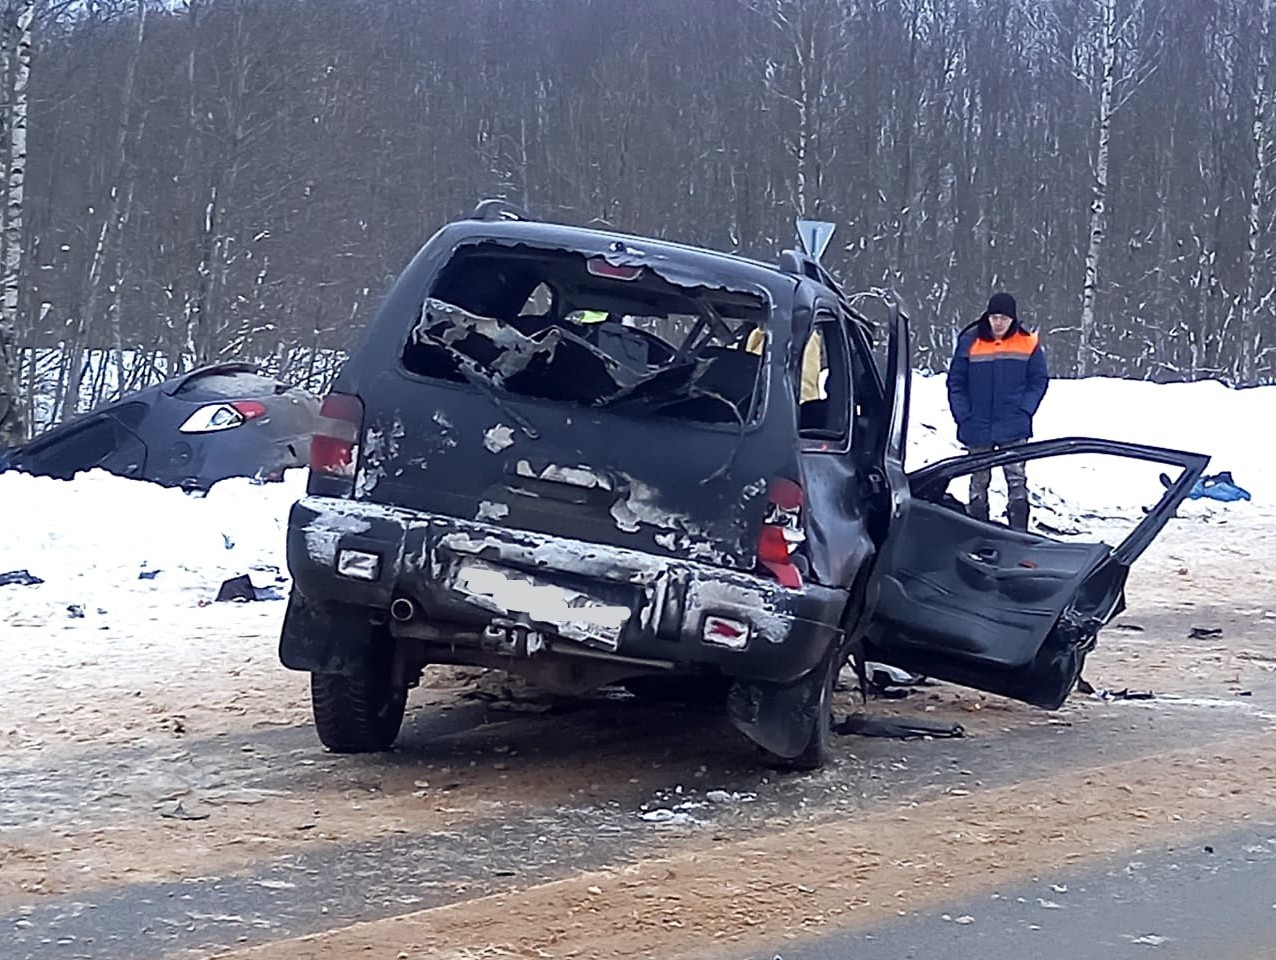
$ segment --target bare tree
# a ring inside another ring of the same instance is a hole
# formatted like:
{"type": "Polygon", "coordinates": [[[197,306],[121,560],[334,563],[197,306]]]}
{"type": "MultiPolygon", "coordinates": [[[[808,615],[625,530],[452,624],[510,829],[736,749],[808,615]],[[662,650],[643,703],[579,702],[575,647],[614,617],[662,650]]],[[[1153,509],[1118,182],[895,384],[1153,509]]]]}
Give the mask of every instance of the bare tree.
{"type": "Polygon", "coordinates": [[[1084,0],[1094,6],[1098,30],[1095,40],[1080,52],[1077,75],[1097,99],[1095,144],[1092,168],[1093,184],[1076,361],[1076,372],[1083,376],[1092,371],[1095,354],[1095,313],[1102,249],[1107,235],[1112,126],[1115,116],[1137,88],[1157,68],[1150,48],[1153,40],[1146,31],[1146,0],[1129,0],[1124,17],[1118,20],[1118,0],[1084,0]],[[1126,63],[1121,62],[1124,49],[1126,63]]]}
{"type": "MultiPolygon", "coordinates": [[[[36,1],[30,154],[20,230],[0,230],[21,252],[15,337],[23,352],[24,397],[43,423],[54,395],[73,403],[108,393],[131,356],[130,383],[195,363],[239,355],[301,372],[327,370],[321,352],[346,346],[401,266],[435,228],[494,192],[517,199],[539,216],[668,236],[770,259],[791,242],[795,211],[837,220],[840,230],[827,262],[857,285],[892,283],[915,305],[918,362],[942,370],[956,329],[974,316],[994,284],[1010,287],[1051,344],[1055,372],[1157,377],[1227,376],[1258,383],[1276,378],[1270,269],[1276,246],[1272,204],[1271,31],[1254,14],[1269,0],[696,0],[631,0],[624,18],[594,0],[150,0],[140,43],[136,0],[36,1]],[[117,377],[106,376],[96,358],[79,391],[83,352],[109,352],[117,377]]],[[[10,167],[11,143],[0,135],[0,163],[10,167]]]]}
{"type": "MultiPolygon", "coordinates": [[[[146,0],[135,0],[134,13],[135,25],[119,100],[119,121],[115,131],[113,151],[110,157],[111,173],[107,181],[107,197],[88,271],[84,304],[76,323],[72,342],[82,351],[86,334],[99,335],[96,330],[98,307],[108,289],[108,258],[121,256],[116,241],[128,218],[134,191],[124,181],[127,165],[127,149],[132,125],[134,95],[137,73],[146,26],[147,11],[146,0]]],[[[70,357],[72,374],[66,379],[61,407],[63,418],[75,415],[78,404],[77,400],[89,363],[87,355],[70,357]]]]}
{"type": "MultiPolygon", "coordinates": [[[[7,127],[9,148],[4,225],[3,301],[0,307],[0,447],[16,443],[25,438],[27,429],[23,398],[19,383],[20,363],[15,346],[24,247],[23,218],[27,154],[28,96],[35,0],[18,0],[15,26],[16,50],[11,58],[6,54],[12,76],[11,83],[6,83],[10,98],[7,127]]],[[[11,5],[5,17],[14,11],[11,5]]]]}
{"type": "Polygon", "coordinates": [[[1263,329],[1261,320],[1264,315],[1271,316],[1268,306],[1276,292],[1272,277],[1267,277],[1267,290],[1259,296],[1259,249],[1264,237],[1262,218],[1267,187],[1267,170],[1270,153],[1270,137],[1266,120],[1271,32],[1272,0],[1262,0],[1259,10],[1258,53],[1253,82],[1253,101],[1252,148],[1254,165],[1251,186],[1245,256],[1245,282],[1241,328],[1240,377],[1243,382],[1252,384],[1256,380],[1263,349],[1263,329]]]}
{"type": "Polygon", "coordinates": [[[826,169],[834,162],[834,151],[828,144],[832,73],[838,59],[845,51],[846,4],[840,0],[756,0],[752,7],[769,19],[774,29],[763,60],[763,75],[767,89],[777,100],[791,108],[795,115],[795,123],[785,136],[793,165],[793,187],[790,200],[792,210],[801,216],[818,216],[823,205],[823,182],[826,169]]]}

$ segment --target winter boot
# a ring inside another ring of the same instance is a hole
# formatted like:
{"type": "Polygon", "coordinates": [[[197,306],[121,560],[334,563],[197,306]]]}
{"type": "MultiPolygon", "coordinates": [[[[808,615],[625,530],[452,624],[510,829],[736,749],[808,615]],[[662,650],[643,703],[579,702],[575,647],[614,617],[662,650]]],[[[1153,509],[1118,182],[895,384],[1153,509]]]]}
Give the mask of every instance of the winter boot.
{"type": "Polygon", "coordinates": [[[1029,503],[1025,500],[1016,499],[1008,502],[1007,513],[1010,529],[1027,532],[1029,515],[1029,503]]]}

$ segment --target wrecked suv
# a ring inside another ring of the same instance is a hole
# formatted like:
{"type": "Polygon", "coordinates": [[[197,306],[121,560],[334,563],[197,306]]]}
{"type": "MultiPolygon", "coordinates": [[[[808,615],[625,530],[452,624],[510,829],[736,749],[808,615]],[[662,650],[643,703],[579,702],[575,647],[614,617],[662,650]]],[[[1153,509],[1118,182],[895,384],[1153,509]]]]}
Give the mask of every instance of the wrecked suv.
{"type": "Polygon", "coordinates": [[[398,736],[408,692],[429,664],[475,665],[511,671],[550,691],[582,694],[605,685],[679,684],[701,696],[720,695],[730,720],[774,759],[808,769],[826,759],[833,683],[848,656],[879,661],[1053,709],[1068,696],[1101,627],[1122,608],[1126,573],[1185,497],[1208,460],[1195,454],[1095,440],[1058,440],[951,460],[904,474],[909,378],[906,318],[893,307],[882,361],[875,361],[872,326],[815,258],[793,250],[769,264],[658,241],[532,221],[502,209],[448,225],[430,239],[403,272],[323,403],[306,497],[290,513],[287,552],[293,581],[279,651],[286,667],[311,673],[314,719],[323,744],[341,753],[387,749],[398,736]],[[1180,467],[1182,472],[1121,546],[1056,540],[971,518],[948,490],[952,481],[987,466],[1077,453],[1109,454],[1180,467]]]}

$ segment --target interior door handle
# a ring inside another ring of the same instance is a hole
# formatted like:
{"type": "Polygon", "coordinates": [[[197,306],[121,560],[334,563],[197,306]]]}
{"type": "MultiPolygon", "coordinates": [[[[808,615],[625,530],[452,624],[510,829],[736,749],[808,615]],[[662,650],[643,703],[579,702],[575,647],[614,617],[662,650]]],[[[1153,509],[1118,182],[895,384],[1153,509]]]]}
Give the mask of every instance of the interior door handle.
{"type": "Polygon", "coordinates": [[[988,547],[984,547],[976,550],[971,554],[972,558],[978,562],[991,565],[995,565],[998,561],[999,555],[998,551],[994,548],[988,547]]]}

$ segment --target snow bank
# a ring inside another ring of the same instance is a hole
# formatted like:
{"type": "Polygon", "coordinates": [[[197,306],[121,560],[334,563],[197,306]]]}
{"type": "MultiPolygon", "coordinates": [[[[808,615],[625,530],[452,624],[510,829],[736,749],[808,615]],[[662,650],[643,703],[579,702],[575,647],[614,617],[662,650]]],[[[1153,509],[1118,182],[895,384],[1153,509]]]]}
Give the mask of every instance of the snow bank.
{"type": "MultiPolygon", "coordinates": [[[[1087,436],[1200,452],[1212,457],[1207,473],[1231,471],[1237,483],[1254,494],[1254,503],[1229,505],[1225,508],[1242,514],[1247,510],[1273,511],[1276,500],[1276,450],[1273,443],[1276,421],[1276,387],[1234,390],[1214,381],[1174,384],[1095,378],[1052,381],[1036,421],[1036,440],[1073,436],[1087,436]]],[[[1029,483],[1077,511],[1136,517],[1142,507],[1156,502],[1164,490],[1156,477],[1166,468],[1110,457],[1072,456],[1029,464],[1029,483]]],[[[961,452],[947,406],[945,376],[917,374],[913,379],[909,469],[961,452]]],[[[1223,510],[1223,504],[1200,502],[1184,506],[1185,515],[1223,510]]]]}
{"type": "Polygon", "coordinates": [[[69,606],[82,608],[85,626],[96,626],[107,616],[116,622],[127,613],[138,617],[151,607],[192,606],[214,599],[223,580],[248,573],[258,585],[269,585],[285,574],[284,537],[289,506],[305,492],[305,470],[294,470],[280,483],[257,485],[246,479],[219,482],[205,498],[95,471],[67,481],[10,473],[0,474],[0,504],[4,504],[3,536],[0,540],[0,573],[24,569],[46,582],[35,586],[0,586],[0,622],[18,623],[49,618],[78,619],[69,606]]]}
{"type": "MultiPolygon", "coordinates": [[[[0,624],[56,623],[72,630],[152,617],[148,613],[184,608],[205,619],[198,605],[212,601],[224,579],[250,572],[260,586],[286,575],[284,535],[289,507],[304,492],[305,471],[291,471],[282,484],[255,485],[245,479],[222,482],[203,498],[95,471],[69,482],[0,473],[0,502],[3,506],[0,572],[25,569],[46,582],[37,586],[0,586],[0,624]],[[82,620],[67,611],[72,604],[85,612],[82,620]]],[[[1255,511],[1271,512],[1276,501],[1276,457],[1272,442],[1272,424],[1276,422],[1276,387],[1234,392],[1216,383],[1165,385],[1099,379],[1053,382],[1038,419],[1038,438],[1087,435],[1196,450],[1213,455],[1212,471],[1229,470],[1256,498],[1253,504],[1192,503],[1183,509],[1186,516],[1221,515],[1241,519],[1255,511]]],[[[1103,457],[1072,457],[1030,465],[1029,479],[1036,493],[1060,515],[1136,518],[1163,493],[1157,477],[1162,468],[1103,457]]],[[[944,377],[919,375],[914,380],[909,468],[961,453],[947,408],[944,377]]],[[[260,615],[279,616],[281,602],[250,604],[260,615]]]]}

